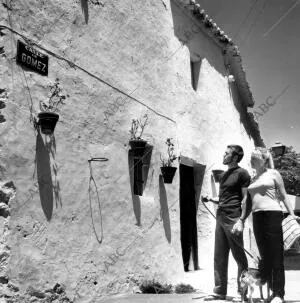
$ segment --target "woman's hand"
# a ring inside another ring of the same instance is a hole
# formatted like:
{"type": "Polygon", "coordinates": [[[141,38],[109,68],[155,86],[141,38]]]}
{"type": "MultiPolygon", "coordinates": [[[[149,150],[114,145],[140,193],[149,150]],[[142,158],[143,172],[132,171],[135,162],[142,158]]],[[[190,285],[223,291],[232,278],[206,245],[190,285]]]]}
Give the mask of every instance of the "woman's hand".
{"type": "Polygon", "coordinates": [[[293,219],[298,220],[296,221],[300,222],[300,217],[294,214],[292,215],[291,215],[293,219]]]}

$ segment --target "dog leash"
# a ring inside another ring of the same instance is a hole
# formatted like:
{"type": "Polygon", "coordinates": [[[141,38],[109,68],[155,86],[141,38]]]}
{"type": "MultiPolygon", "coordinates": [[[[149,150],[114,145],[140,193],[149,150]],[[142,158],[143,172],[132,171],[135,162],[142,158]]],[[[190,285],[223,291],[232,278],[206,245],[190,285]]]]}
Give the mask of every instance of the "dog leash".
{"type": "MultiPolygon", "coordinates": [[[[232,238],[235,243],[241,248],[245,251],[245,253],[253,259],[258,266],[260,262],[261,261],[260,258],[257,257],[257,258],[241,245],[239,244],[235,238],[232,238]]],[[[217,218],[216,217],[207,206],[204,201],[203,202],[201,198],[201,201],[204,206],[207,210],[214,218],[217,222],[217,218]]],[[[219,222],[222,227],[224,227],[224,226],[219,222]]]]}

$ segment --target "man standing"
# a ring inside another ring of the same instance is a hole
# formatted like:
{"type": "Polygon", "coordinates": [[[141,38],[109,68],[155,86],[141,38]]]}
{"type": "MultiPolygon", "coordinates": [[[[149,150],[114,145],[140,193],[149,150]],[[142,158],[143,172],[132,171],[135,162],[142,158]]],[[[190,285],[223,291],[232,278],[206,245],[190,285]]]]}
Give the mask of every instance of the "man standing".
{"type": "Polygon", "coordinates": [[[228,170],[223,173],[221,177],[219,191],[219,197],[202,197],[202,202],[212,202],[218,204],[216,216],[215,242],[214,253],[214,277],[215,281],[214,294],[206,297],[204,301],[219,300],[225,300],[227,292],[227,282],[228,278],[227,273],[228,269],[229,251],[231,250],[232,254],[238,265],[238,291],[240,294],[240,283],[239,278],[242,271],[247,270],[248,266],[247,258],[242,246],[244,246],[243,239],[244,220],[240,218],[244,218],[245,207],[247,196],[247,188],[250,182],[250,174],[244,169],[237,164],[242,160],[244,153],[242,147],[238,145],[228,145],[223,157],[223,164],[228,166],[228,170]]]}

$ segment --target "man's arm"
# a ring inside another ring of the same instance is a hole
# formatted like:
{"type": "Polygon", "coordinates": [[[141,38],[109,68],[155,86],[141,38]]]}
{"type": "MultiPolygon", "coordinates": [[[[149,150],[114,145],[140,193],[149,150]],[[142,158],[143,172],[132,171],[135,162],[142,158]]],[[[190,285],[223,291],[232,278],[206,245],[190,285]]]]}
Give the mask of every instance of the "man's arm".
{"type": "Polygon", "coordinates": [[[251,211],[252,207],[251,198],[246,187],[242,187],[242,198],[243,196],[241,203],[242,212],[240,217],[233,227],[232,229],[232,233],[237,234],[239,234],[243,232],[244,227],[244,223],[246,219],[249,215],[251,211]]]}
{"type": "Polygon", "coordinates": [[[244,222],[250,214],[252,210],[252,202],[250,194],[247,189],[248,188],[242,188],[243,198],[241,208],[242,206],[242,212],[240,218],[241,221],[244,222]]]}

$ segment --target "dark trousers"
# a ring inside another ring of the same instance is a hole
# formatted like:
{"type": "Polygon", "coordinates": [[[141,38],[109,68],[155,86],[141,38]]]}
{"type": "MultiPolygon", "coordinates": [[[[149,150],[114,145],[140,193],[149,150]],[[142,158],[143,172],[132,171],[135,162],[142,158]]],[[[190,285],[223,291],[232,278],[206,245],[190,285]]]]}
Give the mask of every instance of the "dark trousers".
{"type": "Polygon", "coordinates": [[[240,276],[243,270],[248,270],[248,263],[247,258],[245,252],[242,248],[244,246],[243,239],[243,234],[237,235],[232,234],[231,231],[233,226],[237,221],[239,217],[233,218],[228,217],[226,214],[219,210],[218,209],[217,215],[217,219],[215,233],[215,240],[214,263],[214,274],[215,282],[214,293],[222,295],[227,295],[228,269],[228,265],[229,255],[230,249],[238,267],[238,274],[237,278],[238,286],[238,290],[240,293],[240,276]]]}
{"type": "Polygon", "coordinates": [[[261,211],[253,213],[253,225],[254,233],[261,258],[261,273],[264,279],[269,282],[270,287],[273,291],[273,295],[283,298],[285,293],[284,289],[285,285],[284,260],[284,250],[282,226],[283,214],[281,211],[261,211]]]}

